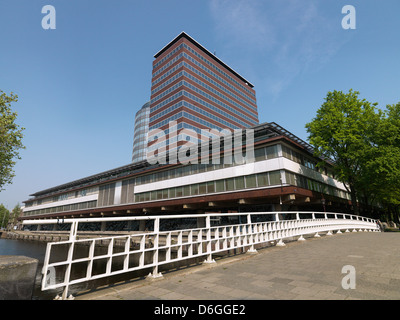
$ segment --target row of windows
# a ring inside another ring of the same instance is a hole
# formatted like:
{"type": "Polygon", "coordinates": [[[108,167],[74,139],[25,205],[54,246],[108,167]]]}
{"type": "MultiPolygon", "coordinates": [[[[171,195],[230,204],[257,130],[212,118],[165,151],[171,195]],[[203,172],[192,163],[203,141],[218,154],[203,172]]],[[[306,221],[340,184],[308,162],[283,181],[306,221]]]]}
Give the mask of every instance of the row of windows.
{"type": "Polygon", "coordinates": [[[198,93],[204,97],[210,100],[224,108],[234,113],[241,118],[243,118],[254,125],[257,124],[257,120],[252,119],[246,115],[249,111],[243,107],[239,104],[233,101],[231,101],[233,105],[240,109],[246,113],[241,112],[238,110],[213,97],[213,96],[206,93],[195,86],[185,81],[184,81],[183,85],[189,88],[198,93]]]}
{"type": "Polygon", "coordinates": [[[289,172],[286,171],[286,183],[292,185],[298,186],[302,188],[311,190],[316,192],[330,195],[346,199],[351,199],[348,193],[344,191],[323,183],[310,179],[306,178],[306,177],[289,172]]]}
{"type": "MultiPolygon", "coordinates": [[[[242,99],[214,81],[210,78],[206,76],[185,62],[185,66],[197,74],[201,76],[206,80],[216,86],[220,89],[226,93],[227,93],[244,104],[250,108],[254,110],[256,108],[255,107],[246,101],[242,99]]],[[[220,91],[214,89],[190,74],[186,72],[183,72],[185,76],[199,84],[208,90],[221,97],[231,103],[235,103],[233,101],[220,93],[220,91]]],[[[257,114],[251,110],[247,110],[247,112],[252,113],[257,118],[257,114]]]]}
{"type": "MultiPolygon", "coordinates": [[[[183,52],[183,56],[194,64],[199,67],[218,80],[227,86],[231,89],[238,93],[249,101],[255,104],[256,104],[256,101],[248,96],[243,92],[219,76],[203,65],[189,55],[183,52]]],[[[255,110],[257,108],[254,106],[251,107],[255,110]]],[[[249,93],[254,97],[256,96],[252,93],[249,93]]]]}
{"type": "MultiPolygon", "coordinates": [[[[153,71],[166,60],[184,47],[190,52],[227,78],[234,83],[251,95],[251,96],[255,98],[255,93],[250,90],[235,79],[233,78],[199,54],[194,50],[185,44],[181,44],[171,52],[163,58],[153,66],[153,71]]],[[[248,97],[242,92],[210,70],[187,54],[185,53],[181,53],[171,61],[167,64],[158,70],[153,74],[153,79],[165,69],[176,61],[183,56],[200,67],[232,89],[251,101],[253,100],[248,97]]],[[[159,80],[155,80],[158,82],[159,80]]]]}
{"type": "Polygon", "coordinates": [[[206,194],[240,190],[251,188],[263,187],[277,185],[281,185],[281,180],[280,171],[272,171],[274,172],[256,174],[247,176],[243,176],[201,183],[178,187],[171,188],[148,192],[139,193],[135,195],[135,202],[140,202],[156,200],[168,199],[206,194]]]}
{"type": "Polygon", "coordinates": [[[66,193],[59,195],[42,199],[39,199],[31,202],[27,202],[24,207],[29,207],[33,206],[46,204],[54,202],[60,201],[77,198],[89,195],[96,194],[98,191],[98,187],[91,187],[93,188],[89,188],[80,190],[73,192],[66,193]]]}
{"type": "Polygon", "coordinates": [[[143,118],[139,120],[135,121],[135,128],[140,128],[147,125],[145,124],[148,124],[149,118],[149,114],[145,115],[147,116],[143,116],[143,118]]]}
{"type": "Polygon", "coordinates": [[[158,128],[168,124],[168,123],[176,120],[180,118],[183,118],[191,120],[208,128],[215,129],[221,131],[224,129],[220,127],[211,123],[186,112],[182,111],[181,112],[175,113],[171,117],[167,118],[153,126],[150,128],[153,129],[158,128]]]}
{"type": "MultiPolygon", "coordinates": [[[[138,185],[170,179],[211,171],[230,167],[238,165],[241,165],[241,163],[235,163],[233,154],[231,164],[227,163],[223,157],[220,159],[219,164],[215,164],[211,163],[212,161],[208,164],[198,163],[200,164],[190,164],[173,169],[162,171],[157,173],[149,174],[136,178],[134,183],[138,185]]],[[[260,148],[255,150],[255,161],[259,161],[276,158],[278,157],[278,149],[277,145],[273,145],[266,147],[260,148]]]]}
{"type": "Polygon", "coordinates": [[[43,214],[58,213],[77,210],[82,210],[91,208],[95,208],[97,205],[97,201],[87,201],[89,202],[84,202],[80,203],[61,206],[54,207],[43,209],[34,210],[26,212],[24,212],[24,216],[40,215],[43,214]]]}
{"type": "Polygon", "coordinates": [[[157,110],[161,108],[167,104],[173,101],[174,100],[178,99],[179,97],[183,96],[183,90],[178,92],[156,105],[151,107],[151,113],[153,113],[157,110]]]}
{"type": "MultiPolygon", "coordinates": [[[[183,101],[169,107],[163,110],[150,118],[150,123],[157,119],[163,116],[181,106],[185,106],[192,110],[204,115],[214,120],[223,123],[227,127],[235,129],[239,127],[234,125],[230,122],[228,122],[219,117],[212,114],[206,111],[202,108],[196,106],[185,101],[183,101]]],[[[239,123],[243,127],[248,127],[248,123],[244,122],[228,113],[224,112],[220,109],[189,93],[183,90],[183,95],[200,104],[220,114],[223,116],[228,118],[234,122],[239,123]]]]}
{"type": "Polygon", "coordinates": [[[253,92],[247,88],[235,79],[212,63],[194,50],[185,44],[183,44],[184,48],[191,52],[192,53],[214,69],[230,80],[254,97],[256,97],[255,96],[254,92],[253,92]]]}
{"type": "MultiPolygon", "coordinates": [[[[162,72],[170,66],[174,64],[177,61],[183,57],[183,54],[181,53],[176,57],[166,64],[158,70],[152,74],[152,77],[153,79],[162,72]]],[[[153,69],[154,71],[154,68],[153,69]]]]}
{"type": "Polygon", "coordinates": [[[304,156],[298,152],[284,145],[282,145],[282,155],[287,158],[293,161],[313,170],[319,171],[319,172],[327,175],[333,178],[333,175],[331,171],[326,168],[317,168],[317,162],[308,158],[304,156]]]}
{"type": "MultiPolygon", "coordinates": [[[[210,83],[216,86],[223,91],[244,104],[253,110],[248,110],[246,111],[252,114],[257,118],[257,114],[252,111],[257,109],[256,107],[244,100],[209,77],[205,75],[189,64],[185,62],[181,62],[166,73],[161,77],[158,80],[166,77],[181,67],[184,66],[198,75],[210,83]]],[[[198,83],[210,91],[214,93],[219,95],[226,100],[232,103],[232,101],[224,96],[218,91],[212,88],[186,72],[182,71],[172,77],[167,81],[155,88],[154,87],[154,82],[152,88],[154,88],[151,92],[152,95],[159,91],[170,83],[176,80],[183,75],[198,83]]]]}
{"type": "MultiPolygon", "coordinates": [[[[246,119],[250,123],[256,125],[257,121],[252,119],[242,112],[234,108],[215,98],[211,95],[199,89],[186,81],[182,80],[173,86],[169,88],[152,99],[152,103],[156,102],[173,91],[182,86],[186,86],[187,87],[213,102],[230,111],[240,117],[246,119]]],[[[187,95],[193,96],[192,100],[196,100],[202,101],[202,104],[207,104],[210,109],[216,109],[216,107],[211,105],[196,97],[188,93],[187,95]]],[[[247,113],[248,111],[243,107],[235,102],[231,102],[238,108],[247,113]]],[[[158,105],[152,108],[152,113],[159,108],[158,105]]],[[[245,125],[248,126],[248,124],[245,125]]]]}
{"type": "Polygon", "coordinates": [[[155,69],[165,61],[168,59],[177,52],[179,51],[183,48],[183,44],[182,44],[178,46],[163,58],[159,60],[160,61],[155,64],[154,63],[153,69],[155,69]]]}
{"type": "MultiPolygon", "coordinates": [[[[271,171],[273,172],[268,172],[219,180],[165,189],[140,193],[135,195],[135,202],[142,202],[177,198],[224,192],[245,190],[246,189],[259,188],[271,186],[277,186],[281,185],[281,175],[280,171],[271,171]]],[[[328,194],[339,197],[348,199],[349,195],[345,192],[336,188],[290,172],[285,171],[287,184],[294,185],[307,189],[321,193],[328,194]]]]}
{"type": "MultiPolygon", "coordinates": [[[[158,95],[151,99],[151,104],[152,104],[161,99],[165,96],[172,92],[178,88],[184,85],[183,81],[181,81],[179,82],[173,86],[164,91],[158,95]]],[[[152,108],[152,112],[154,112],[154,110],[158,110],[156,108],[152,108]]]]}
{"type": "Polygon", "coordinates": [[[141,141],[146,142],[147,140],[148,133],[147,131],[149,130],[145,130],[143,133],[137,134],[134,135],[134,145],[138,144],[141,141]]]}
{"type": "MultiPolygon", "coordinates": [[[[171,74],[175,72],[177,70],[183,66],[183,62],[180,62],[172,68],[163,74],[163,75],[156,79],[152,81],[152,83],[151,87],[153,88],[160,82],[166,78],[171,74]]],[[[153,93],[153,92],[154,91],[150,92],[153,93]]],[[[182,57],[182,54],[181,55],[182,57]]]]}
{"type": "MultiPolygon", "coordinates": [[[[171,83],[175,81],[181,77],[183,76],[183,71],[182,71],[178,73],[177,74],[170,78],[159,86],[151,91],[151,95],[155,94],[156,93],[164,88],[171,83]]],[[[180,65],[182,64],[181,62],[180,65]]]]}

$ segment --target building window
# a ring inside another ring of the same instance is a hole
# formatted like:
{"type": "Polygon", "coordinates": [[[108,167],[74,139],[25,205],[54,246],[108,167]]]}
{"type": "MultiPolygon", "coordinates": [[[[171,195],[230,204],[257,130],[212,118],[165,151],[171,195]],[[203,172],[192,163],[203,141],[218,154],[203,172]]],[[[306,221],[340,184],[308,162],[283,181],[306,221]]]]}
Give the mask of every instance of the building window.
{"type": "Polygon", "coordinates": [[[245,188],[244,177],[242,176],[240,177],[236,177],[235,180],[235,188],[236,190],[240,190],[245,188]]]}
{"type": "Polygon", "coordinates": [[[280,185],[281,183],[281,176],[280,171],[269,172],[270,185],[280,185]]]}
{"type": "Polygon", "coordinates": [[[257,174],[258,187],[268,186],[269,185],[268,174],[269,173],[259,173],[261,174],[257,174]]]}
{"type": "Polygon", "coordinates": [[[226,179],[225,182],[226,191],[233,191],[235,189],[234,184],[234,178],[228,178],[230,179],[226,179]]]}
{"type": "Polygon", "coordinates": [[[249,175],[251,176],[247,176],[245,177],[246,183],[246,188],[253,188],[257,187],[256,176],[257,175],[249,175]]]}
{"type": "Polygon", "coordinates": [[[255,155],[255,159],[256,161],[260,161],[265,160],[265,148],[259,148],[254,151],[255,155]]]}
{"type": "Polygon", "coordinates": [[[224,180],[217,180],[216,183],[216,192],[224,192],[225,190],[225,185],[224,180]]]}
{"type": "Polygon", "coordinates": [[[214,181],[210,182],[208,182],[207,185],[207,193],[213,193],[215,192],[215,188],[214,181]]]}

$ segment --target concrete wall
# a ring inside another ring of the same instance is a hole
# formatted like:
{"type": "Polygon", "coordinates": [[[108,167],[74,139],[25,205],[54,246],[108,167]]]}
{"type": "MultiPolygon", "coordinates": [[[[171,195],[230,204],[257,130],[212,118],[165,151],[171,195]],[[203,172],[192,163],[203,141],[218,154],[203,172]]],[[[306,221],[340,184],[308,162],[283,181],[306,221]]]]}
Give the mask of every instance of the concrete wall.
{"type": "Polygon", "coordinates": [[[23,256],[8,256],[0,256],[0,300],[31,300],[34,288],[35,281],[38,263],[39,260],[23,256]]]}

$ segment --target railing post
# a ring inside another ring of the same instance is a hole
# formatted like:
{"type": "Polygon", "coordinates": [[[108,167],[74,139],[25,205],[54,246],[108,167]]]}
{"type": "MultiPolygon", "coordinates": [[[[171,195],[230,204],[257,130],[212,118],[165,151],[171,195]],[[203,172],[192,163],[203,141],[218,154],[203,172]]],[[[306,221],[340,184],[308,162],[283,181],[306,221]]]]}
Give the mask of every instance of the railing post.
{"type": "Polygon", "coordinates": [[[76,240],[78,225],[78,221],[73,221],[71,224],[69,239],[69,241],[75,242],[74,241],[76,240]]]}
{"type": "MultiPolygon", "coordinates": [[[[253,254],[257,253],[257,251],[254,247],[254,236],[251,231],[250,238],[249,238],[251,242],[250,248],[247,251],[247,253],[253,254]]],[[[250,230],[252,229],[251,222],[252,224],[251,217],[251,213],[247,214],[247,223],[249,226],[250,230]]]]}
{"type": "Polygon", "coordinates": [[[216,263],[214,259],[212,257],[212,252],[211,254],[212,249],[211,242],[211,222],[210,215],[207,215],[205,219],[206,225],[206,243],[207,257],[205,261],[202,263],[208,264],[212,263],[216,263]]]}
{"type": "Polygon", "coordinates": [[[148,274],[147,278],[152,279],[164,278],[163,277],[163,275],[159,272],[158,271],[158,260],[159,248],[158,250],[159,244],[159,229],[160,219],[161,218],[158,217],[154,218],[154,229],[153,256],[153,272],[148,274]]]}

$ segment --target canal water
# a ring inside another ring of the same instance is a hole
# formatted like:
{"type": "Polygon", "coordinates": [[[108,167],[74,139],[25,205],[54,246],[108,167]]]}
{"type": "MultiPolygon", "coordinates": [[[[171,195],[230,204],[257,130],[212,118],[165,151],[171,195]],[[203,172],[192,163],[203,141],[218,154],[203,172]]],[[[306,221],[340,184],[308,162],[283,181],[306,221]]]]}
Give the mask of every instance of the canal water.
{"type": "MultiPolygon", "coordinates": [[[[26,240],[0,239],[0,255],[19,255],[37,259],[39,260],[32,300],[52,300],[58,295],[62,294],[62,288],[51,290],[41,291],[41,285],[42,275],[41,273],[46,251],[46,242],[26,240]]],[[[94,289],[104,285],[108,285],[119,282],[146,276],[149,272],[149,270],[142,270],[140,271],[132,272],[107,278],[99,279],[78,284],[71,286],[69,290],[69,294],[76,295],[77,293],[94,289]]],[[[74,268],[70,277],[74,277],[73,273],[80,274],[86,272],[86,268],[74,268]]],[[[60,255],[65,255],[65,252],[59,252],[60,255]]],[[[57,283],[62,281],[57,277],[57,283]]],[[[88,249],[82,248],[85,252],[88,249]]],[[[98,268],[102,268],[102,266],[98,266],[98,268]]],[[[63,275],[58,276],[62,277],[63,275]]]]}

